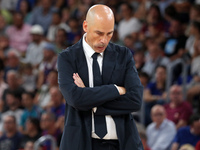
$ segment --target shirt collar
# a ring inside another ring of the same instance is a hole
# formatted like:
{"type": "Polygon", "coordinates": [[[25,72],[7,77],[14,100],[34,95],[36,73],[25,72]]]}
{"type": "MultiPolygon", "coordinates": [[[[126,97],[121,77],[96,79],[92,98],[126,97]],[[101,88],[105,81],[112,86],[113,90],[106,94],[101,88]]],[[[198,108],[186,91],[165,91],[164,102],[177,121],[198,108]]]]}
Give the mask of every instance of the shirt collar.
{"type": "MultiPolygon", "coordinates": [[[[82,39],[83,43],[82,41],[83,47],[83,49],[86,55],[88,55],[91,59],[92,56],[95,52],[91,47],[85,40],[86,36],[87,33],[86,32],[83,36],[83,41],[82,39]]],[[[99,54],[102,56],[103,58],[103,52],[99,54]]]]}

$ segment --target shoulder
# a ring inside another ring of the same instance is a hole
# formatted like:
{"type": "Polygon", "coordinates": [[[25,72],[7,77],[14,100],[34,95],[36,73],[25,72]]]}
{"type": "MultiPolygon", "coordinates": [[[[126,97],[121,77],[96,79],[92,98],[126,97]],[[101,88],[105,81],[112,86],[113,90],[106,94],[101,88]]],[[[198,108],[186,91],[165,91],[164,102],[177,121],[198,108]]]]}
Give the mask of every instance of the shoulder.
{"type": "Polygon", "coordinates": [[[180,130],[179,128],[177,132],[180,133],[190,133],[190,127],[188,126],[184,127],[181,127],[180,130]]]}
{"type": "Polygon", "coordinates": [[[165,119],[166,121],[166,127],[175,129],[175,124],[171,121],[167,119],[165,119]]]}
{"type": "Polygon", "coordinates": [[[155,123],[152,122],[152,123],[147,126],[147,132],[154,132],[155,127],[155,123]]]}
{"type": "Polygon", "coordinates": [[[60,51],[59,56],[70,55],[75,55],[78,51],[79,53],[82,48],[82,39],[80,40],[75,44],[65,49],[61,52],[60,51]]]}
{"type": "Polygon", "coordinates": [[[192,109],[191,104],[189,102],[185,101],[183,101],[181,107],[182,105],[182,108],[192,109]]]}
{"type": "Polygon", "coordinates": [[[150,82],[147,86],[149,89],[156,88],[156,83],[154,82],[150,82]]]}
{"type": "Polygon", "coordinates": [[[131,52],[127,47],[123,46],[110,42],[108,45],[108,49],[110,49],[116,52],[121,55],[124,55],[127,56],[125,55],[130,56],[132,57],[132,53],[131,52]]]}

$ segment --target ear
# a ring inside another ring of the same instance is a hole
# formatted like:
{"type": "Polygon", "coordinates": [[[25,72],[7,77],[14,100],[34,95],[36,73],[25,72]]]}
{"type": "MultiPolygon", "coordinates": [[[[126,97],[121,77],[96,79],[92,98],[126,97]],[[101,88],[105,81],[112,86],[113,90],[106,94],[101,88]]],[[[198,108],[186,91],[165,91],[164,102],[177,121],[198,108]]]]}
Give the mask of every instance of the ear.
{"type": "Polygon", "coordinates": [[[86,20],[84,20],[83,24],[83,28],[84,32],[86,32],[87,34],[88,29],[88,25],[86,20]]]}

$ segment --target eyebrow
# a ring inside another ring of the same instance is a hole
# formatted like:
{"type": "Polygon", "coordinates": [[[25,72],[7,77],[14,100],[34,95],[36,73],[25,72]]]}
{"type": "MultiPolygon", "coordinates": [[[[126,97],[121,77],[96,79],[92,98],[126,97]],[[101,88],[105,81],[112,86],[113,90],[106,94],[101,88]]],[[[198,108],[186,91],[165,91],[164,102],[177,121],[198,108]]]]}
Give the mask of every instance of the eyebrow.
{"type": "MultiPolygon", "coordinates": [[[[103,34],[104,32],[97,30],[95,30],[95,32],[103,34]]],[[[114,32],[114,30],[109,32],[107,33],[110,34],[114,32]]]]}

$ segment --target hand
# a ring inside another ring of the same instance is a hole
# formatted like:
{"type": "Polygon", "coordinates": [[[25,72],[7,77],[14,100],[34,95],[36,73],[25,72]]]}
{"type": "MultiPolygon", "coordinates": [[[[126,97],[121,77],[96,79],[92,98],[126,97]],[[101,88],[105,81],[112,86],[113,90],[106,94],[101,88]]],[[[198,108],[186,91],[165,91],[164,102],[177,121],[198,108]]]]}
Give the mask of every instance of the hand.
{"type": "Polygon", "coordinates": [[[79,87],[80,87],[84,88],[85,86],[82,80],[78,74],[79,73],[74,73],[73,75],[74,83],[79,87]]]}
{"type": "Polygon", "coordinates": [[[124,95],[126,93],[126,89],[124,87],[118,86],[117,87],[117,88],[119,92],[120,95],[124,95]]]}

